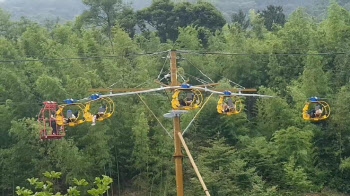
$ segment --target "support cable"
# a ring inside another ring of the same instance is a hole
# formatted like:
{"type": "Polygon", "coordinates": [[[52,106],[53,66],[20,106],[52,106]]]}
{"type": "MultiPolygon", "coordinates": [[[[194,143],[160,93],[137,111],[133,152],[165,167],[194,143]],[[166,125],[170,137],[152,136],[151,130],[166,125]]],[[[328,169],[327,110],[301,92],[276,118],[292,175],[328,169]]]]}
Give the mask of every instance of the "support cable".
{"type": "MultiPolygon", "coordinates": [[[[165,65],[168,59],[168,57],[166,57],[164,63],[160,72],[157,78],[158,81],[159,79],[161,74],[162,74],[165,67],[165,65]]],[[[169,57],[169,54],[168,55],[169,57]]]]}
{"type": "Polygon", "coordinates": [[[152,114],[156,120],[157,120],[160,125],[168,135],[169,137],[173,139],[173,138],[166,128],[165,128],[158,118],[156,116],[154,113],[149,107],[139,94],[137,94],[137,95],[146,107],[152,114]]]}
{"type": "Polygon", "coordinates": [[[186,154],[187,154],[191,164],[194,169],[197,176],[199,180],[206,195],[206,196],[210,196],[210,194],[208,190],[200,173],[197,166],[196,165],[192,156],[185,141],[180,132],[178,132],[178,136],[186,152],[186,154]]]}
{"type": "Polygon", "coordinates": [[[189,75],[188,76],[193,78],[197,81],[203,84],[208,84],[210,83],[202,79],[187,73],[185,73],[185,75],[189,75]]]}
{"type": "Polygon", "coordinates": [[[185,60],[188,62],[194,67],[203,75],[207,78],[213,83],[214,83],[212,79],[201,71],[198,67],[197,67],[190,61],[186,58],[185,60]]]}
{"type": "Polygon", "coordinates": [[[170,77],[172,75],[168,72],[169,73],[166,72],[162,72],[164,73],[168,73],[166,75],[165,74],[163,78],[159,79],[159,83],[160,82],[165,79],[170,77]]]}
{"type": "Polygon", "coordinates": [[[187,82],[186,81],[182,75],[178,73],[178,77],[179,75],[183,81],[183,82],[187,82]]]}
{"type": "Polygon", "coordinates": [[[206,101],[199,110],[190,122],[183,132],[182,135],[184,135],[192,124],[198,115],[202,110],[206,104],[210,99],[213,94],[212,92],[209,97],[208,97],[206,101]]]}
{"type": "Polygon", "coordinates": [[[232,81],[229,79],[225,77],[221,77],[225,79],[226,79],[231,83],[243,89],[244,89],[246,88],[241,85],[232,81]]]}

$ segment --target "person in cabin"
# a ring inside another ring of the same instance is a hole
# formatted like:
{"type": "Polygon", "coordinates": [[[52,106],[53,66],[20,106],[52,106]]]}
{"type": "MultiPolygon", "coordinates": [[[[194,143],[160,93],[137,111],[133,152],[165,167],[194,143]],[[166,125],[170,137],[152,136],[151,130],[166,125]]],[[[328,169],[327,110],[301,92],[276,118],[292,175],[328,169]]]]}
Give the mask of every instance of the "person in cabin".
{"type": "Polygon", "coordinates": [[[237,108],[235,108],[235,104],[233,102],[231,98],[229,98],[227,102],[227,103],[229,110],[229,111],[233,111],[237,108]]]}
{"type": "Polygon", "coordinates": [[[192,104],[194,96],[195,95],[191,92],[192,93],[187,93],[187,97],[185,98],[185,102],[186,106],[190,106],[192,104]]]}
{"type": "Polygon", "coordinates": [[[93,127],[96,123],[97,118],[98,119],[105,114],[106,108],[105,106],[100,106],[98,109],[98,110],[97,114],[94,115],[92,121],[92,125],[93,127]]]}
{"type": "Polygon", "coordinates": [[[185,99],[181,99],[179,100],[180,106],[186,106],[186,104],[185,99]]]}
{"type": "Polygon", "coordinates": [[[66,117],[68,117],[64,119],[66,123],[74,122],[76,119],[79,113],[79,111],[78,111],[74,113],[73,114],[72,110],[67,110],[67,114],[66,117]]]}
{"type": "Polygon", "coordinates": [[[53,114],[51,114],[49,122],[50,122],[50,125],[52,129],[52,135],[57,135],[57,132],[56,119],[53,114]]]}
{"type": "Polygon", "coordinates": [[[235,105],[234,105],[232,100],[230,97],[227,101],[227,103],[225,102],[223,102],[222,107],[222,112],[225,113],[232,111],[236,110],[235,109],[235,105]]]}
{"type": "Polygon", "coordinates": [[[74,118],[77,118],[79,115],[79,111],[76,111],[73,115],[74,118]]]}
{"type": "Polygon", "coordinates": [[[222,107],[222,112],[225,113],[229,112],[230,111],[229,107],[226,102],[223,102],[222,107]]]}
{"type": "Polygon", "coordinates": [[[315,114],[316,110],[314,109],[310,110],[309,112],[307,112],[310,117],[311,118],[315,118],[315,114]]]}
{"type": "Polygon", "coordinates": [[[316,105],[315,108],[315,117],[320,118],[322,114],[322,110],[320,105],[316,105]]]}
{"type": "Polygon", "coordinates": [[[319,117],[316,115],[320,115],[319,116],[322,114],[322,110],[319,108],[322,108],[318,105],[316,105],[314,109],[310,110],[308,113],[310,117],[310,118],[314,118],[319,117]],[[316,113],[317,111],[317,114],[316,113]]]}

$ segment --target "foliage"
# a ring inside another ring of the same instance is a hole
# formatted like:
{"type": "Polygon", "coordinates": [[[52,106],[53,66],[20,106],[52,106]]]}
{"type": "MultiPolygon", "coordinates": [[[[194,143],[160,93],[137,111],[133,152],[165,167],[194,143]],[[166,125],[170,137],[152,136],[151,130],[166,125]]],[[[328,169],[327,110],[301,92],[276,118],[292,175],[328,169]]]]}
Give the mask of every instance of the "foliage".
{"type": "MultiPolygon", "coordinates": [[[[66,136],[59,140],[39,141],[37,115],[45,100],[61,102],[67,98],[81,99],[90,95],[89,88],[157,88],[154,78],[168,85],[169,61],[166,53],[148,53],[178,48],[178,80],[195,85],[220,82],[214,89],[258,88],[258,93],[274,96],[273,98],[239,97],[245,107],[240,114],[230,116],[220,115],[216,113],[217,95],[212,96],[184,135],[211,195],[303,195],[331,190],[346,194],[350,194],[350,119],[350,93],[350,60],[348,52],[349,46],[350,13],[343,7],[344,1],[330,3],[326,17],[316,20],[300,7],[290,14],[284,24],[274,25],[276,17],[284,17],[277,1],[268,1],[276,6],[259,13],[245,8],[238,12],[240,1],[211,1],[218,7],[237,5],[237,14],[233,18],[234,24],[226,24],[224,17],[229,18],[230,14],[223,14],[207,1],[189,2],[184,1],[156,0],[144,9],[133,11],[125,2],[117,0],[84,0],[88,10],[74,20],[63,24],[53,20],[42,25],[26,19],[13,21],[8,13],[0,10],[0,192],[4,195],[14,195],[16,190],[20,195],[80,195],[100,195],[105,191],[113,195],[176,195],[173,157],[173,141],[165,130],[172,134],[172,121],[161,116],[170,109],[171,91],[162,91],[140,95],[147,106],[136,96],[120,96],[113,98],[116,105],[115,112],[109,119],[92,126],[88,123],[73,127],[65,126],[66,136]],[[329,119],[318,122],[303,121],[301,111],[309,96],[319,96],[330,104],[331,112],[329,119]],[[22,188],[26,185],[28,177],[31,184],[31,189],[22,188]],[[203,51],[214,52],[209,55],[199,55],[203,51]],[[141,32],[137,32],[134,28],[137,22],[141,32]],[[44,173],[44,178],[33,178],[44,173]],[[94,178],[102,175],[111,177],[94,178]],[[183,52],[191,50],[199,53],[183,52]]],[[[203,194],[201,187],[192,169],[184,156],[185,193],[190,196],[203,194]]],[[[181,130],[185,129],[198,110],[194,110],[181,116],[181,130]]],[[[267,6],[259,1],[244,1],[248,7],[258,6],[260,10],[267,6]]],[[[290,4],[282,8],[290,13],[290,4]]],[[[205,99],[209,96],[209,92],[203,92],[205,99]]],[[[92,109],[100,106],[92,102],[92,109]]]]}
{"type": "MultiPolygon", "coordinates": [[[[63,173],[52,171],[50,172],[46,171],[46,172],[42,174],[48,179],[44,181],[39,181],[39,179],[37,178],[31,178],[26,180],[33,186],[36,191],[35,194],[32,190],[17,186],[16,191],[17,195],[29,196],[34,195],[43,195],[41,196],[50,195],[63,195],[59,192],[55,193],[53,189],[54,183],[52,183],[61,177],[59,176],[63,173]]],[[[110,188],[109,186],[113,181],[110,177],[106,176],[103,176],[103,178],[96,177],[94,183],[97,187],[98,188],[93,188],[86,191],[91,195],[96,196],[102,195],[110,188]]],[[[81,195],[81,193],[78,189],[77,185],[78,186],[85,186],[89,184],[83,179],[80,180],[74,179],[74,182],[77,186],[69,187],[66,192],[65,196],[77,196],[81,195]]],[[[86,193],[82,193],[83,195],[86,193]]]]}
{"type": "Polygon", "coordinates": [[[275,24],[283,26],[286,21],[282,6],[278,6],[271,5],[267,6],[266,10],[262,10],[261,15],[264,18],[265,26],[270,32],[273,28],[274,23],[275,24]]]}
{"type": "Polygon", "coordinates": [[[107,35],[110,35],[111,29],[117,22],[124,27],[126,31],[130,33],[130,36],[134,34],[134,24],[132,19],[133,11],[128,7],[124,4],[122,0],[109,0],[105,1],[89,0],[83,0],[84,4],[89,7],[89,10],[84,12],[82,15],[82,20],[86,20],[87,24],[92,24],[103,27],[107,33],[107,35]]]}
{"type": "Polygon", "coordinates": [[[240,9],[238,13],[236,13],[232,14],[232,15],[231,19],[233,23],[237,23],[244,29],[246,29],[249,25],[249,19],[247,19],[247,15],[241,10],[240,9]]]}
{"type": "Polygon", "coordinates": [[[157,1],[153,1],[150,7],[145,8],[137,12],[138,19],[141,30],[146,31],[146,24],[147,24],[156,29],[160,38],[164,42],[168,39],[175,41],[178,36],[178,27],[186,27],[192,25],[198,27],[203,27],[208,29],[213,32],[221,28],[225,24],[225,20],[220,12],[212,5],[208,3],[204,2],[200,2],[193,4],[186,2],[176,4],[169,0],[161,0],[157,1]]]}

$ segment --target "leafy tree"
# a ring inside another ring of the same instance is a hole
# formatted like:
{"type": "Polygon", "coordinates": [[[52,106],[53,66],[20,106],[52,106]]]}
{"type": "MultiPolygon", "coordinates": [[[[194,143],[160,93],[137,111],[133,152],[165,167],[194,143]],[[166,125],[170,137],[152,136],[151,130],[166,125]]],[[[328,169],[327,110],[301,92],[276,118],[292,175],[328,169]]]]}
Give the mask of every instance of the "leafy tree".
{"type": "Polygon", "coordinates": [[[277,24],[282,26],[285,24],[286,20],[285,13],[284,15],[282,6],[279,6],[269,5],[266,9],[261,12],[261,15],[264,19],[264,23],[267,30],[271,31],[273,28],[273,24],[277,24]]]}
{"type": "Polygon", "coordinates": [[[18,117],[24,117],[30,114],[38,108],[29,106],[35,101],[33,94],[34,94],[25,83],[18,72],[17,73],[13,70],[9,69],[4,69],[0,74],[0,83],[1,81],[0,87],[3,91],[0,95],[1,102],[6,103],[11,109],[13,113],[12,114],[18,117]],[[20,102],[22,104],[16,104],[20,102]]]}
{"type": "Polygon", "coordinates": [[[322,61],[322,57],[316,56],[308,56],[306,60],[305,70],[304,71],[301,77],[302,83],[301,89],[305,94],[307,97],[316,96],[325,96],[330,90],[328,83],[328,80],[327,75],[323,70],[322,61]]]}
{"type": "Polygon", "coordinates": [[[257,119],[257,127],[260,133],[269,139],[270,139],[273,134],[277,131],[282,128],[287,128],[295,123],[294,118],[296,118],[295,111],[290,108],[286,100],[280,97],[279,97],[270,90],[261,88],[260,93],[265,94],[276,95],[276,97],[272,99],[262,99],[258,100],[256,105],[258,110],[257,119]]]}
{"type": "Polygon", "coordinates": [[[52,100],[56,101],[63,100],[66,96],[65,88],[64,90],[59,79],[54,77],[50,77],[46,75],[41,75],[43,76],[39,77],[35,83],[37,92],[41,95],[44,100],[52,100]]]}
{"type": "Polygon", "coordinates": [[[133,9],[129,7],[125,7],[117,17],[116,20],[120,27],[127,32],[130,36],[130,37],[134,37],[135,33],[135,27],[137,23],[137,18],[136,14],[133,9]]]}
{"type": "Polygon", "coordinates": [[[300,8],[296,10],[289,16],[289,20],[285,23],[284,28],[279,31],[278,34],[281,39],[282,39],[284,51],[286,52],[305,53],[309,50],[310,39],[313,31],[313,25],[310,16],[301,8],[300,8]]]}
{"type": "Polygon", "coordinates": [[[26,29],[26,31],[22,34],[21,39],[21,47],[23,48],[24,54],[28,56],[28,57],[39,58],[43,58],[47,52],[46,47],[49,43],[49,35],[47,31],[43,28],[36,26],[31,26],[26,29]]]}
{"type": "Polygon", "coordinates": [[[132,155],[133,163],[134,167],[138,174],[135,178],[135,185],[137,185],[142,190],[147,190],[149,186],[149,184],[150,178],[150,166],[151,162],[150,157],[150,142],[148,137],[149,127],[147,123],[147,119],[145,117],[144,108],[140,108],[135,111],[139,114],[135,121],[135,123],[132,129],[134,141],[134,145],[132,155]]]}
{"type": "Polygon", "coordinates": [[[169,0],[161,0],[159,1],[153,1],[150,7],[145,8],[137,12],[138,24],[142,30],[146,30],[146,27],[145,22],[157,30],[162,42],[165,42],[167,38],[174,40],[176,39],[177,29],[176,25],[175,27],[176,21],[176,17],[173,11],[175,6],[174,3],[169,0]]]}
{"type": "Polygon", "coordinates": [[[176,41],[179,47],[182,48],[194,50],[197,50],[201,48],[202,47],[199,39],[198,38],[198,34],[197,30],[193,27],[189,26],[190,27],[183,28],[179,28],[179,35],[177,41],[176,41]]]}
{"type": "Polygon", "coordinates": [[[11,25],[10,16],[11,15],[7,13],[7,12],[2,9],[0,9],[0,35],[2,36],[6,36],[8,33],[8,31],[11,25]]]}
{"type": "Polygon", "coordinates": [[[313,136],[313,135],[312,131],[308,130],[309,131],[303,131],[293,126],[286,129],[282,129],[276,132],[273,137],[274,143],[276,145],[278,152],[279,157],[283,160],[286,161],[291,157],[293,156],[293,158],[296,164],[302,166],[307,167],[310,162],[310,157],[312,145],[311,140],[313,136]]]}
{"type": "MultiPolygon", "coordinates": [[[[38,178],[28,178],[27,180],[30,184],[30,185],[34,186],[37,191],[34,193],[32,190],[17,186],[16,191],[17,195],[29,196],[34,195],[62,195],[61,192],[54,193],[54,181],[61,178],[60,177],[62,173],[60,172],[56,172],[52,171],[50,172],[46,172],[42,174],[49,180],[41,181],[40,182],[38,178]]],[[[104,175],[102,178],[98,177],[95,178],[94,184],[96,184],[97,188],[93,188],[86,191],[90,195],[97,196],[102,195],[106,192],[107,192],[110,187],[109,184],[110,184],[114,181],[109,177],[104,175]]],[[[78,180],[75,178],[73,182],[74,182],[76,186],[70,187],[66,190],[66,194],[63,195],[67,196],[67,195],[71,196],[80,196],[82,192],[78,190],[78,186],[84,186],[88,185],[88,181],[87,183],[85,179],[78,180]]],[[[83,193],[84,196],[87,193],[83,193]]]]}
{"type": "Polygon", "coordinates": [[[284,176],[283,168],[280,167],[280,164],[277,159],[277,154],[278,152],[276,146],[271,142],[267,141],[265,137],[257,137],[241,136],[237,145],[237,153],[239,157],[247,162],[247,167],[255,167],[258,175],[260,176],[270,184],[275,185],[280,184],[284,176]]]}
{"type": "Polygon", "coordinates": [[[10,143],[11,144],[9,135],[8,135],[7,131],[10,129],[11,125],[11,120],[12,120],[14,116],[13,111],[11,111],[11,109],[8,105],[4,104],[5,105],[0,105],[0,122],[2,126],[1,125],[0,132],[0,149],[7,147],[10,143]]]}
{"type": "Polygon", "coordinates": [[[298,166],[295,166],[295,163],[296,165],[293,155],[289,160],[284,166],[284,169],[286,173],[286,181],[288,185],[297,190],[302,191],[306,191],[310,190],[312,186],[312,182],[308,180],[307,175],[302,167],[298,166]]]}
{"type": "MultiPolygon", "coordinates": [[[[210,147],[203,147],[203,151],[199,157],[200,166],[204,179],[211,194],[216,195],[228,195],[244,193],[245,192],[254,195],[256,190],[257,191],[265,192],[264,188],[260,190],[256,187],[263,187],[264,182],[261,179],[256,173],[254,168],[247,167],[247,163],[243,160],[238,158],[237,154],[233,148],[225,144],[223,139],[212,142],[210,147]],[[218,153],[220,156],[218,157],[218,153]]],[[[198,192],[201,189],[197,188],[198,192]]]]}
{"type": "Polygon", "coordinates": [[[117,23],[131,35],[133,35],[135,31],[134,28],[136,24],[136,21],[133,10],[125,4],[124,4],[122,0],[106,0],[102,1],[96,0],[83,0],[84,4],[90,8],[84,12],[79,20],[85,21],[88,24],[96,25],[97,26],[102,27],[107,36],[111,39],[111,31],[113,26],[117,23]]]}
{"type": "Polygon", "coordinates": [[[250,22],[250,23],[252,27],[251,34],[252,32],[253,36],[259,39],[262,39],[264,36],[266,29],[264,25],[264,19],[259,13],[255,13],[254,9],[253,11],[252,9],[249,14],[250,22]]]}
{"type": "Polygon", "coordinates": [[[205,2],[197,2],[199,3],[193,5],[193,14],[194,16],[193,21],[189,21],[190,23],[188,24],[193,24],[194,26],[203,27],[209,29],[213,32],[222,28],[226,23],[225,19],[223,18],[222,13],[217,10],[212,4],[205,2]]]}
{"type": "Polygon", "coordinates": [[[269,58],[269,62],[267,66],[269,68],[268,72],[269,78],[269,86],[270,86],[274,89],[282,91],[285,89],[288,83],[287,79],[284,77],[285,73],[285,68],[282,66],[280,64],[277,57],[275,55],[271,55],[269,58]]]}
{"type": "Polygon", "coordinates": [[[238,23],[243,29],[247,29],[250,23],[249,19],[247,19],[247,15],[243,12],[244,11],[240,9],[238,13],[233,13],[231,17],[232,24],[233,23],[238,23]]]}
{"type": "Polygon", "coordinates": [[[214,6],[209,3],[201,2],[194,4],[187,3],[187,2],[175,4],[169,0],[161,0],[159,1],[153,1],[150,7],[145,8],[137,12],[139,24],[142,30],[146,30],[146,23],[156,29],[162,42],[164,42],[168,39],[175,41],[178,35],[178,27],[185,27],[191,25],[199,27],[204,27],[213,31],[220,29],[225,23],[225,21],[222,15],[214,6]]]}
{"type": "Polygon", "coordinates": [[[40,150],[45,150],[39,146],[41,145],[38,140],[38,128],[37,123],[33,120],[28,119],[24,119],[19,121],[13,121],[9,130],[9,135],[11,139],[13,145],[5,149],[3,149],[1,153],[2,157],[2,174],[1,172],[2,179],[7,179],[6,181],[2,180],[2,184],[3,190],[11,190],[14,185],[22,185],[23,179],[25,179],[36,174],[40,169],[40,164],[45,164],[43,160],[39,161],[40,157],[40,150]]]}

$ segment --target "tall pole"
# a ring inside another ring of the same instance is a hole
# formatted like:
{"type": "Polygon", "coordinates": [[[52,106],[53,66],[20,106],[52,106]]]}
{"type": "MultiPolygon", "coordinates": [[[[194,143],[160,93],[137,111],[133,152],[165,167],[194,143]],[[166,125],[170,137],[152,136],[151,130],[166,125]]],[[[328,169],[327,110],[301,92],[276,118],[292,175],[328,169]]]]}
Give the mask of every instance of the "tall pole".
{"type": "MultiPolygon", "coordinates": [[[[181,141],[178,134],[179,132],[181,135],[180,124],[180,115],[178,114],[173,118],[174,136],[174,144],[175,150],[174,154],[175,164],[176,180],[176,184],[177,196],[183,196],[183,172],[182,163],[183,155],[181,151],[181,141]]],[[[171,81],[171,86],[178,86],[177,75],[176,54],[176,50],[171,50],[170,55],[170,61],[171,81]]]]}
{"type": "Polygon", "coordinates": [[[181,133],[178,133],[178,135],[185,150],[192,165],[199,180],[206,195],[206,196],[210,196],[210,194],[207,188],[199,171],[197,166],[194,161],[192,156],[186,144],[184,139],[183,138],[181,133]]]}

